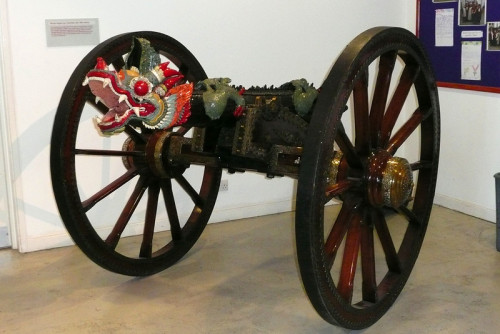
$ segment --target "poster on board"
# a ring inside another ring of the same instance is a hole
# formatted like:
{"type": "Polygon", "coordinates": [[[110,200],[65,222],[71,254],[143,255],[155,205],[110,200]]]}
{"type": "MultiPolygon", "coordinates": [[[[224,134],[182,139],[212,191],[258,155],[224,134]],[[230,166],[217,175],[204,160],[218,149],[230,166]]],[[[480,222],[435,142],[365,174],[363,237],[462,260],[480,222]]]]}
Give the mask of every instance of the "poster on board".
{"type": "Polygon", "coordinates": [[[434,69],[438,86],[500,93],[500,0],[417,0],[417,35],[426,49],[434,69]]]}

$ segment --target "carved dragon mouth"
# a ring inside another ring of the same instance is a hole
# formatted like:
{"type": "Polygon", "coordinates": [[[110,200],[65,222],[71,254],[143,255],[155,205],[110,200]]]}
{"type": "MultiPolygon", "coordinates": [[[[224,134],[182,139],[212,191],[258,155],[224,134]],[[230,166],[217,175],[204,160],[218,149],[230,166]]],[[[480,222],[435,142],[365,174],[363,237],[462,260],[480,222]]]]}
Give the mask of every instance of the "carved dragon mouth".
{"type": "Polygon", "coordinates": [[[109,71],[99,70],[91,70],[88,74],[83,84],[88,85],[91,91],[96,97],[96,103],[103,103],[109,110],[101,117],[94,118],[96,124],[103,134],[108,134],[121,132],[130,121],[134,119],[140,119],[146,124],[150,123],[153,124],[157,123],[164,109],[163,101],[159,97],[152,94],[143,102],[136,102],[131,91],[118,85],[119,80],[116,74],[109,71]]]}

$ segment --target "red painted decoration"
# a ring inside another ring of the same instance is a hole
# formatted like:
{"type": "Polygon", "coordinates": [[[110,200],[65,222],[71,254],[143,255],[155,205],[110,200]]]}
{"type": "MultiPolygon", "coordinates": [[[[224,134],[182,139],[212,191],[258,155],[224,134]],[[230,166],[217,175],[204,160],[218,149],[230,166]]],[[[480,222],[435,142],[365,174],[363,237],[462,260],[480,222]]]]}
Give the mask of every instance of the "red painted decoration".
{"type": "Polygon", "coordinates": [[[95,69],[101,70],[105,70],[107,66],[107,64],[103,58],[102,57],[98,57],[97,59],[97,63],[96,64],[95,69]]]}
{"type": "Polygon", "coordinates": [[[139,96],[142,96],[146,95],[149,91],[149,87],[148,82],[147,82],[143,80],[139,80],[135,83],[134,87],[134,90],[135,94],[139,96]]]}

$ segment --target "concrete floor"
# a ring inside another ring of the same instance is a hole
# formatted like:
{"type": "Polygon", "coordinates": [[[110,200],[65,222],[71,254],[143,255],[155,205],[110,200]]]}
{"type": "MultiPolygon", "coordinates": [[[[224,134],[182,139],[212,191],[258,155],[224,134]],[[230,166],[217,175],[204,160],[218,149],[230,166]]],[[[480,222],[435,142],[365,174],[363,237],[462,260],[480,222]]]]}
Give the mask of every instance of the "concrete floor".
{"type": "Polygon", "coordinates": [[[372,327],[362,331],[350,331],[327,324],[316,314],[303,291],[298,273],[293,242],[293,213],[288,213],[211,225],[206,230],[194,248],[181,262],[157,275],[141,279],[126,277],[108,272],[93,264],[75,247],[71,247],[26,254],[10,250],[0,250],[0,333],[465,333],[496,333],[500,327],[500,254],[495,247],[495,225],[440,207],[435,206],[422,251],[408,283],[396,302],[386,315],[372,327]]]}

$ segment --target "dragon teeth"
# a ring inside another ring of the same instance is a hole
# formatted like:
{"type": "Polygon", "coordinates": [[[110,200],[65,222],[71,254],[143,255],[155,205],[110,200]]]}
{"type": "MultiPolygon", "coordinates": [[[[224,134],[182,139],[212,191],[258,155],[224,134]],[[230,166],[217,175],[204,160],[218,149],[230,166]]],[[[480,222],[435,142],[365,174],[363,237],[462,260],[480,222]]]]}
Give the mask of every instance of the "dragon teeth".
{"type": "Polygon", "coordinates": [[[106,77],[103,81],[103,88],[107,87],[111,82],[111,79],[107,78],[106,77]]]}
{"type": "Polygon", "coordinates": [[[140,108],[138,107],[133,107],[132,109],[136,116],[140,117],[140,108]]]}
{"type": "Polygon", "coordinates": [[[121,94],[123,95],[120,95],[118,100],[119,102],[120,103],[127,100],[127,96],[125,94],[121,94]]]}
{"type": "Polygon", "coordinates": [[[102,101],[97,95],[95,99],[95,104],[97,104],[101,101],[102,101]]]}
{"type": "Polygon", "coordinates": [[[87,75],[82,83],[82,86],[84,86],[88,85],[89,81],[89,77],[88,79],[87,75]]]}

